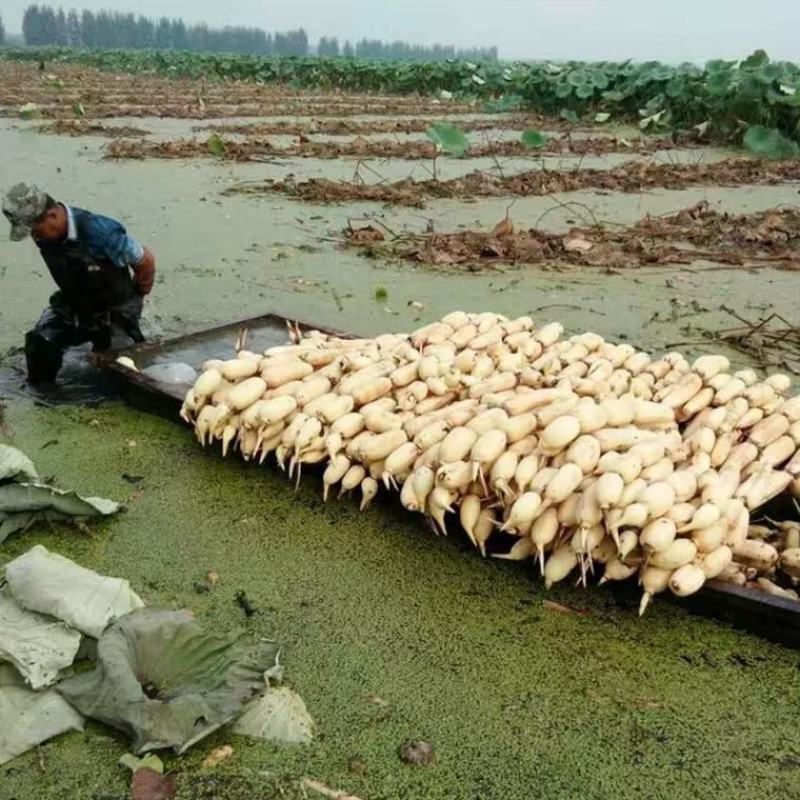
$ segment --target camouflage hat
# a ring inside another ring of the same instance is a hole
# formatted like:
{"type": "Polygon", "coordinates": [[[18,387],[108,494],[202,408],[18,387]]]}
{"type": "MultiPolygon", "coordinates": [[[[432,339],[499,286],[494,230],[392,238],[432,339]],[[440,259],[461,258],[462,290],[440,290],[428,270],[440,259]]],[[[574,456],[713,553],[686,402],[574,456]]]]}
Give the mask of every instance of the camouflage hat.
{"type": "Polygon", "coordinates": [[[47,194],[34,185],[18,183],[9,190],[3,201],[2,207],[3,213],[11,224],[10,239],[14,241],[20,241],[30,234],[32,225],[45,212],[48,198],[47,194]]]}

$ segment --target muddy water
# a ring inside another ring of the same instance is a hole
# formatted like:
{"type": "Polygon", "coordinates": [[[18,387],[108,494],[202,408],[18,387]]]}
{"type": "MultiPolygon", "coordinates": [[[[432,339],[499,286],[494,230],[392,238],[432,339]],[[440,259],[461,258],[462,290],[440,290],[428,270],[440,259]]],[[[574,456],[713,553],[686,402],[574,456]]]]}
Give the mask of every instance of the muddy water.
{"type": "Polygon", "coordinates": [[[730,151],[722,149],[706,150],[701,154],[692,149],[676,150],[643,155],[627,153],[612,153],[601,156],[588,155],[582,156],[545,155],[541,156],[491,158],[493,157],[438,158],[435,164],[430,160],[368,158],[362,159],[322,160],[303,158],[282,158],[277,154],[274,163],[265,166],[265,176],[277,179],[289,172],[299,181],[311,178],[324,178],[340,181],[352,181],[357,172],[359,182],[374,185],[408,179],[419,181],[436,177],[440,180],[456,179],[477,170],[491,174],[508,176],[532,170],[564,171],[583,169],[610,169],[631,161],[647,161],[657,163],[697,163],[700,158],[706,163],[719,161],[730,157],[730,151]]]}
{"type": "MultiPolygon", "coordinates": [[[[437,230],[492,226],[505,215],[512,197],[469,202],[454,200],[432,201],[426,209],[383,209],[375,203],[326,206],[300,203],[284,197],[224,197],[220,192],[236,181],[275,175],[277,167],[217,164],[200,159],[188,162],[156,161],[109,163],[98,158],[96,141],[7,131],[0,133],[1,150],[20,156],[4,166],[4,183],[33,179],[63,199],[122,218],[133,233],[156,252],[160,266],[156,290],[148,304],[148,313],[167,333],[273,309],[335,325],[351,317],[359,331],[373,332],[441,314],[453,306],[452,277],[402,264],[368,262],[353,251],[342,251],[333,243],[349,220],[375,216],[397,232],[422,232],[431,219],[437,230]],[[378,285],[390,292],[386,304],[373,300],[378,285]],[[427,304],[423,313],[407,306],[414,300],[427,304]]],[[[548,305],[538,315],[562,320],[573,328],[593,327],[606,335],[626,335],[648,347],[688,338],[680,332],[685,319],[642,327],[642,322],[657,313],[668,316],[671,302],[681,310],[693,301],[710,310],[693,321],[723,324],[718,307],[723,302],[755,310],[773,303],[781,313],[793,312],[795,276],[783,272],[701,271],[695,267],[673,273],[641,270],[634,275],[606,276],[594,270],[559,272],[508,269],[458,278],[458,303],[470,308],[494,307],[506,313],[527,312],[548,305]]],[[[560,229],[597,220],[629,224],[646,213],[663,215],[705,198],[716,209],[744,212],[797,201],[796,186],[727,188],[699,187],[683,191],[656,191],[640,195],[612,195],[583,192],[562,195],[561,206],[548,197],[514,199],[510,212],[518,226],[560,229]]],[[[0,276],[16,302],[0,306],[0,349],[18,344],[27,324],[35,320],[51,289],[50,280],[30,241],[17,244],[0,239],[0,276]]],[[[316,162],[316,169],[340,169],[335,162],[316,162]]]]}
{"type": "MultiPolygon", "coordinates": [[[[641,623],[635,616],[636,597],[561,586],[548,598],[589,613],[583,617],[548,610],[541,584],[526,567],[486,562],[468,550],[458,535],[437,539],[389,501],[359,515],[352,501],[323,505],[317,476],[305,477],[296,496],[275,467],[261,469],[201,452],[187,430],[112,402],[96,408],[42,406],[12,394],[7,415],[15,443],[30,453],[44,474],[55,474],[64,485],[128,501],[128,512],[84,535],[69,529],[35,530],[9,540],[0,551],[2,561],[40,542],[99,571],[127,577],[150,605],[189,607],[210,624],[282,640],[287,677],[317,720],[319,738],[307,749],[285,749],[244,741],[223,730],[179,759],[166,754],[167,767],[180,769],[184,798],[302,797],[296,780],[308,775],[363,798],[522,800],[530,796],[599,798],[794,797],[800,792],[800,748],[797,744],[796,654],[659,602],[641,623]],[[433,742],[437,766],[416,770],[400,764],[396,749],[409,736],[433,742]],[[236,753],[224,773],[198,770],[211,748],[231,743],[236,753]],[[246,621],[233,599],[243,589],[262,613],[246,621]],[[220,571],[220,584],[211,594],[195,593],[208,568],[220,571]],[[357,755],[368,764],[364,773],[348,772],[347,760],[357,755]],[[133,488],[122,475],[144,476],[133,488]]],[[[493,224],[504,215],[509,201],[439,202],[422,211],[363,204],[330,207],[300,204],[283,198],[224,197],[219,193],[234,180],[264,177],[264,167],[157,161],[110,163],[98,159],[96,140],[47,137],[0,131],[3,186],[22,179],[38,182],[59,198],[119,217],[157,254],[160,275],[147,313],[169,333],[271,310],[365,333],[406,328],[457,307],[535,315],[656,349],[698,335],[686,325],[731,325],[721,302],[756,317],[765,307],[793,315],[798,278],[790,273],[672,269],[605,276],[594,270],[513,270],[455,275],[364,259],[331,243],[349,218],[377,215],[395,230],[422,230],[430,217],[439,229],[493,224]],[[374,300],[377,287],[387,289],[388,301],[374,300]]],[[[43,772],[33,751],[0,772],[0,800],[127,797],[126,775],[116,762],[128,746],[122,735],[93,724],[42,748],[43,772]]],[[[548,198],[517,200],[510,212],[519,225],[565,228],[589,207],[601,219],[629,223],[645,212],[666,213],[706,197],[718,207],[743,212],[797,200],[796,188],[746,187],[611,197],[584,192],[558,199],[585,204],[564,209],[548,198]]],[[[19,344],[53,287],[30,242],[14,244],[0,236],[0,352],[19,344]]],[[[19,356],[4,359],[6,375],[19,356]]]]}
{"type": "MultiPolygon", "coordinates": [[[[406,179],[427,180],[435,176],[442,180],[458,178],[476,170],[498,175],[511,175],[530,170],[610,169],[630,161],[647,161],[657,163],[711,163],[731,157],[735,152],[726,148],[676,149],[641,155],[625,151],[603,155],[538,155],[534,153],[525,157],[475,157],[426,159],[376,158],[360,158],[324,159],[285,157],[279,152],[265,156],[260,163],[247,165],[247,177],[280,179],[291,173],[298,181],[319,178],[341,181],[358,180],[369,185],[406,179]]],[[[173,141],[179,138],[195,138],[204,142],[204,135],[190,130],[185,120],[166,120],[144,119],[140,124],[150,132],[146,139],[154,141],[173,141]]],[[[105,136],[80,138],[82,150],[88,158],[102,158],[109,141],[105,136]]],[[[35,126],[6,126],[6,135],[36,136],[35,126]]],[[[270,141],[277,147],[291,146],[297,137],[271,136],[270,141]]],[[[209,153],[208,158],[190,158],[181,163],[193,166],[196,162],[213,160],[209,153]]],[[[349,137],[315,136],[320,141],[344,140],[349,137]]],[[[488,140],[473,132],[469,139],[477,144],[488,140]]],[[[365,137],[375,139],[392,138],[392,133],[365,137]]],[[[404,135],[396,141],[412,141],[412,135],[404,135]]],[[[245,138],[239,135],[230,135],[232,140],[245,138]]],[[[57,135],[42,134],[46,139],[57,135]]],[[[117,119],[114,124],[126,124],[117,119]]],[[[0,136],[4,129],[0,121],[0,136]]],[[[423,134],[415,139],[425,138],[423,134]]]]}
{"type": "Polygon", "coordinates": [[[25,381],[25,362],[22,353],[11,353],[0,364],[0,397],[31,401],[40,407],[49,408],[77,404],[94,405],[114,397],[113,388],[107,380],[92,367],[88,360],[90,345],[69,350],[65,356],[58,383],[53,385],[33,387],[25,381]]]}

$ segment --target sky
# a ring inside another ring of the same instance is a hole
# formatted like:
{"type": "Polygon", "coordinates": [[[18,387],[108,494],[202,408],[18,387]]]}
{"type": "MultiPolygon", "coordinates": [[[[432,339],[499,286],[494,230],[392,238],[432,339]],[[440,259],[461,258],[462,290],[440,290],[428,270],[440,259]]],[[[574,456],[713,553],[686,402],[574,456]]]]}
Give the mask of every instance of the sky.
{"type": "MultiPolygon", "coordinates": [[[[503,59],[658,60],[673,63],[685,61],[703,62],[711,58],[741,58],[758,48],[764,48],[773,59],[798,60],[797,34],[800,29],[800,2],[796,0],[294,0],[290,2],[270,0],[39,0],[40,4],[69,9],[110,9],[152,16],[179,16],[189,23],[206,22],[213,27],[236,24],[261,27],[268,31],[304,27],[313,43],[322,35],[354,40],[365,37],[428,44],[437,42],[463,47],[496,45],[503,59]]],[[[0,0],[0,14],[8,32],[20,32],[22,15],[30,0],[0,0]]]]}

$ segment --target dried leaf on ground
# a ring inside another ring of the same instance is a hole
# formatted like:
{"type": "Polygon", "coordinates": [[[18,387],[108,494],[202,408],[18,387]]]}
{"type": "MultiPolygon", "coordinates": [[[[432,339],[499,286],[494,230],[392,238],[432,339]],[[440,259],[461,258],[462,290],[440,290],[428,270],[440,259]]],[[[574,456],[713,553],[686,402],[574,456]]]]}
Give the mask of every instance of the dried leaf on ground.
{"type": "Polygon", "coordinates": [[[232,758],[234,754],[234,750],[232,746],[228,745],[223,745],[216,748],[209,753],[203,761],[201,766],[205,769],[210,769],[232,758]]]}
{"type": "Polygon", "coordinates": [[[150,131],[130,126],[109,125],[95,120],[77,120],[57,119],[53,123],[39,127],[39,132],[73,136],[83,136],[92,135],[113,138],[124,137],[147,136],[150,131]]]}
{"type": "Polygon", "coordinates": [[[435,758],[433,746],[428,742],[421,740],[409,740],[402,744],[399,750],[399,754],[402,761],[407,764],[415,766],[428,766],[434,763],[435,758]]]}
{"type": "Polygon", "coordinates": [[[146,767],[134,772],[131,783],[131,800],[170,800],[175,796],[177,789],[175,776],[165,775],[146,767]]]}
{"type": "Polygon", "coordinates": [[[543,607],[548,610],[563,614],[574,615],[582,617],[585,617],[589,615],[588,611],[584,609],[578,609],[559,603],[555,601],[547,599],[543,601],[543,607]]]}
{"type": "Polygon", "coordinates": [[[593,243],[579,236],[574,236],[570,237],[564,237],[563,244],[565,251],[570,252],[587,252],[594,247],[593,243]]]}
{"type": "Polygon", "coordinates": [[[496,232],[468,231],[413,236],[407,235],[386,243],[357,243],[346,237],[346,244],[360,246],[367,255],[399,257],[436,266],[463,265],[564,263],[613,269],[692,262],[699,260],[730,266],[768,266],[800,270],[800,210],[790,207],[739,215],[712,211],[704,201],[674,214],[658,217],[646,216],[631,226],[607,229],[600,226],[574,227],[566,235],[535,229],[498,236],[496,232]]]}
{"type": "Polygon", "coordinates": [[[385,237],[382,231],[372,225],[368,225],[364,227],[353,229],[350,235],[350,239],[356,243],[383,241],[385,237]]]}
{"type": "Polygon", "coordinates": [[[320,781],[315,780],[308,778],[304,778],[301,783],[302,786],[320,794],[330,800],[361,800],[360,798],[347,792],[340,790],[335,790],[320,781]]]}
{"type": "MultiPolygon", "coordinates": [[[[348,141],[312,140],[302,134],[292,145],[282,146],[257,136],[244,140],[224,140],[215,132],[206,141],[190,138],[162,141],[116,137],[106,148],[104,157],[112,159],[133,159],[152,158],[171,159],[202,158],[211,155],[236,161],[263,161],[278,157],[295,157],[320,159],[369,158],[419,160],[431,159],[437,155],[436,145],[430,141],[362,138],[358,136],[348,141]]],[[[536,152],[550,154],[597,155],[620,152],[648,153],[676,147],[676,143],[667,138],[657,137],[641,137],[628,141],[609,136],[577,138],[566,136],[546,140],[536,152]]],[[[469,151],[470,157],[526,157],[531,151],[522,141],[496,140],[471,145],[469,151]]],[[[276,133],[284,131],[296,133],[297,129],[292,127],[282,128],[274,124],[247,126],[217,126],[215,130],[239,133],[276,133]]],[[[692,146],[697,143],[687,139],[681,146],[692,146]]]]}
{"type": "MultiPolygon", "coordinates": [[[[355,136],[380,133],[406,133],[425,132],[430,125],[430,119],[409,117],[398,119],[379,119],[361,120],[344,117],[337,119],[315,119],[309,122],[285,120],[273,120],[250,123],[228,123],[221,125],[196,125],[193,130],[198,131],[216,130],[222,133],[231,133],[245,135],[292,135],[300,137],[302,143],[309,143],[308,134],[339,135],[351,134],[355,136]]],[[[517,115],[508,117],[505,121],[506,127],[521,129],[531,125],[545,126],[552,130],[566,130],[569,126],[563,121],[556,118],[537,115],[517,115]]],[[[474,117],[451,120],[464,131],[477,131],[493,129],[497,127],[496,119],[474,117]]]]}
{"type": "Polygon", "coordinates": [[[652,189],[681,189],[701,185],[733,186],[742,185],[770,185],[800,179],[800,161],[775,162],[749,158],[733,158],[706,164],[664,163],[649,161],[630,161],[607,170],[590,168],[557,170],[532,170],[503,176],[476,171],[454,179],[413,181],[410,177],[393,183],[384,182],[371,184],[330,180],[325,178],[312,178],[305,181],[268,179],[262,183],[251,182],[235,185],[226,190],[227,194],[252,194],[281,193],[309,202],[347,202],[372,201],[423,208],[426,199],[520,196],[542,196],[582,190],[597,190],[626,193],[639,193],[652,189]]]}
{"type": "Polygon", "coordinates": [[[313,738],[313,721],[300,695],[287,687],[267,688],[261,697],[250,702],[233,727],[233,733],[267,740],[283,744],[309,744],[313,738]]]}
{"type": "Polygon", "coordinates": [[[508,216],[495,225],[492,234],[493,236],[499,238],[514,235],[514,226],[512,221],[508,216]]]}

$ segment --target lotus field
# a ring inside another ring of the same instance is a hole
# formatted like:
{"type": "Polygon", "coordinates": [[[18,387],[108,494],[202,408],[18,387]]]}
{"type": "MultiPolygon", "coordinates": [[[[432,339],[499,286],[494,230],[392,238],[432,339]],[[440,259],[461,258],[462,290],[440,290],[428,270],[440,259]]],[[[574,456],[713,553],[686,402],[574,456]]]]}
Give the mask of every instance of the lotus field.
{"type": "MultiPolygon", "coordinates": [[[[281,661],[316,725],[312,743],[285,749],[220,729],[181,757],[161,753],[182,797],[387,798],[650,797],[795,797],[800,791],[796,652],[688,611],[715,582],[794,608],[800,589],[799,455],[800,67],[756,52],[739,60],[669,66],[658,63],[389,62],[347,58],[270,58],[179,51],[0,49],[1,189],[20,181],[36,183],[58,200],[117,218],[157,255],[157,280],[145,306],[148,336],[170,336],[272,312],[347,336],[291,327],[284,342],[260,342],[257,328],[218,349],[187,354],[201,378],[174,424],[93,394],[79,365],[68,360],[58,406],[31,397],[22,386],[20,343],[53,289],[33,245],[0,239],[0,279],[9,302],[0,306],[0,435],[35,458],[40,473],[124,502],[127,510],[80,532],[20,527],[2,543],[1,564],[40,544],[101,574],[125,577],[149,608],[190,608],[202,624],[280,642],[281,661]]],[[[90,725],[17,758],[0,776],[0,797],[129,797],[130,776],[117,766],[127,742],[90,725]]]]}

